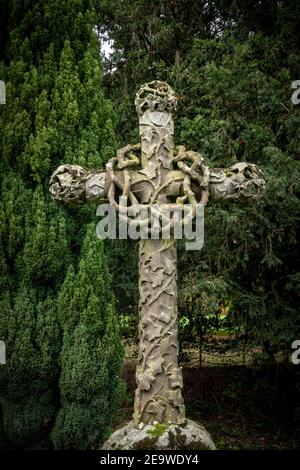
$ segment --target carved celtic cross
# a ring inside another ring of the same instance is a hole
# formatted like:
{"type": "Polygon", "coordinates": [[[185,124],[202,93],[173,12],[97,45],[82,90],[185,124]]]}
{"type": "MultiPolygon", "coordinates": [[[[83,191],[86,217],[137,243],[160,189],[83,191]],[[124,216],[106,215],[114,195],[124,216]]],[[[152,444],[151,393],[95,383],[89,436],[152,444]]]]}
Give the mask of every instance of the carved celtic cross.
{"type": "MultiPolygon", "coordinates": [[[[85,201],[99,202],[106,199],[124,218],[120,202],[125,195],[129,205],[183,205],[188,204],[191,209],[191,217],[195,216],[197,203],[206,205],[208,201],[243,200],[259,196],[264,189],[263,175],[256,165],[244,162],[238,163],[227,169],[209,169],[200,154],[186,150],[184,146],[174,147],[174,128],[171,113],[175,108],[177,100],[174,92],[167,83],[155,81],[142,86],[136,96],[135,104],[139,118],[140,144],[128,145],[117,152],[117,156],[108,162],[105,171],[87,171],[76,165],[62,165],[53,173],[50,183],[50,191],[54,199],[74,206],[85,201]]],[[[156,422],[171,424],[183,424],[185,420],[185,409],[182,394],[182,373],[178,363],[177,263],[176,243],[171,231],[170,239],[140,239],[139,247],[139,348],[136,372],[137,387],[135,396],[134,413],[134,423],[152,424],[156,422]]],[[[127,219],[128,224],[140,222],[127,219]]]]}

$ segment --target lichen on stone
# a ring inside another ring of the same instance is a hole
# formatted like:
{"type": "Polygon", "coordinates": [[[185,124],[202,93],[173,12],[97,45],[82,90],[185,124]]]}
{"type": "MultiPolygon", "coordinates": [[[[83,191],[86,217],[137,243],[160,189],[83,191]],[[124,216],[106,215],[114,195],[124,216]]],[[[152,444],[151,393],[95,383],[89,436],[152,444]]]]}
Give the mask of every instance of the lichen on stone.
{"type": "Polygon", "coordinates": [[[137,427],[135,423],[131,421],[127,425],[113,433],[103,446],[104,450],[114,449],[125,450],[179,450],[215,450],[215,446],[210,435],[203,426],[191,420],[187,419],[185,425],[182,425],[158,423],[154,425],[147,425],[142,428],[137,427]]]}

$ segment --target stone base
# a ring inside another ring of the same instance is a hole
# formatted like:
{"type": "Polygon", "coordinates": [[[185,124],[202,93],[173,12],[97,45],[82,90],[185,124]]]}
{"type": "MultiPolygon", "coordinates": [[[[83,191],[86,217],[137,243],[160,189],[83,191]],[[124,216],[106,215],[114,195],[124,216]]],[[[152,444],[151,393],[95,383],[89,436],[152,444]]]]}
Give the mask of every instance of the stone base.
{"type": "Polygon", "coordinates": [[[191,420],[187,419],[185,424],[181,425],[167,425],[159,423],[155,425],[145,425],[141,430],[141,425],[138,427],[131,421],[125,426],[113,433],[103,446],[103,450],[217,450],[210,435],[203,426],[191,420]]]}

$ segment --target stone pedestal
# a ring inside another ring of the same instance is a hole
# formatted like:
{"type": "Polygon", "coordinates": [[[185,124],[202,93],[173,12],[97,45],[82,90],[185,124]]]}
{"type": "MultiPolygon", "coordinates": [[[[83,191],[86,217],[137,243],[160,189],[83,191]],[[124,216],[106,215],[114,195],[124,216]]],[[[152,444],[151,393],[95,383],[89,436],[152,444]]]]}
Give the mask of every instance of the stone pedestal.
{"type": "Polygon", "coordinates": [[[152,425],[145,425],[141,430],[142,424],[138,427],[132,420],[126,425],[113,433],[103,446],[103,450],[217,450],[210,435],[203,426],[191,420],[187,419],[185,424],[179,425],[175,424],[167,425],[160,423],[152,425]]]}

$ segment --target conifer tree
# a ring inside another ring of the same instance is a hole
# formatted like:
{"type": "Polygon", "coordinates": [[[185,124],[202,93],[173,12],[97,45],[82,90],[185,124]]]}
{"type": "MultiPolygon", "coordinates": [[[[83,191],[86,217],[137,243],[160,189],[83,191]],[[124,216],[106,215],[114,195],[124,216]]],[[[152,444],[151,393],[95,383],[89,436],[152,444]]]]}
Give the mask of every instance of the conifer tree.
{"type": "MultiPolygon", "coordinates": [[[[80,259],[80,250],[87,224],[95,214],[92,208],[84,208],[76,212],[59,207],[51,200],[48,189],[50,175],[60,163],[78,163],[88,167],[101,166],[115,151],[115,139],[113,130],[111,105],[104,99],[101,83],[102,77],[98,39],[93,31],[94,21],[92,1],[57,1],[49,0],[5,1],[3,7],[7,16],[7,23],[0,37],[0,79],[6,82],[7,104],[0,107],[0,181],[1,187],[0,222],[0,251],[1,257],[0,292],[0,339],[6,341],[7,365],[0,368],[0,397],[3,434],[7,446],[23,448],[44,448],[50,446],[49,437],[60,402],[59,387],[60,355],[64,326],[57,316],[57,298],[70,264],[76,267],[80,259]]],[[[82,341],[89,344],[94,324],[96,337],[99,331],[95,322],[89,331],[82,329],[82,341]]],[[[86,359],[86,367],[90,367],[91,382],[96,371],[89,363],[90,357],[86,359]]],[[[93,413],[96,406],[86,403],[86,413],[93,413]]],[[[86,429],[82,426],[82,442],[89,442],[85,437],[86,429]]],[[[117,345],[119,340],[112,336],[109,343],[117,345]]],[[[99,430],[99,436],[109,421],[109,417],[99,430]]],[[[118,353],[111,366],[121,359],[118,353]]],[[[110,391],[112,400],[114,395],[113,382],[110,391]]],[[[79,316],[69,314],[79,321],[79,316]]],[[[63,368],[63,376],[69,373],[63,368]]],[[[64,442],[69,441],[65,433],[64,442]]],[[[112,327],[111,334],[117,334],[112,327]]],[[[116,395],[119,389],[116,381],[116,395]]],[[[64,342],[65,355],[67,347],[64,342]]]]}
{"type": "Polygon", "coordinates": [[[78,272],[75,274],[71,266],[61,291],[58,302],[58,312],[60,320],[64,326],[63,345],[61,355],[61,374],[60,381],[61,405],[52,434],[53,443],[56,448],[72,448],[77,449],[96,448],[108,433],[112,416],[119,406],[123,390],[123,383],[120,377],[120,365],[122,357],[122,349],[118,337],[118,331],[114,306],[114,299],[111,293],[111,280],[107,269],[103,243],[95,236],[95,225],[91,224],[85,237],[78,272]]]}

